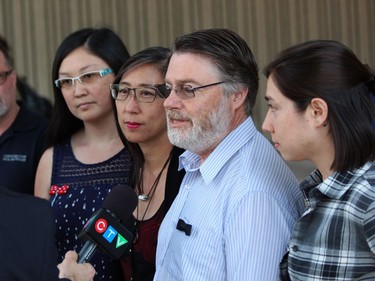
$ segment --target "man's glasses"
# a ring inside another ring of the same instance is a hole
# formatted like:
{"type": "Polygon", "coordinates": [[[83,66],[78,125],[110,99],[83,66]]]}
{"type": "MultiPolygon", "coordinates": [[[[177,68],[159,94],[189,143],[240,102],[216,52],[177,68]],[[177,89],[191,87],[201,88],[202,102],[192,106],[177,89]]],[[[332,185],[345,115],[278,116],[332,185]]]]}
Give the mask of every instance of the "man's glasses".
{"type": "Polygon", "coordinates": [[[0,73],[0,85],[4,84],[6,82],[7,78],[13,71],[14,70],[7,70],[9,71],[1,72],[0,73]]]}
{"type": "Polygon", "coordinates": [[[135,97],[139,102],[146,103],[153,103],[157,96],[164,98],[166,97],[157,89],[160,85],[131,88],[126,86],[122,84],[110,84],[110,89],[112,97],[116,100],[120,101],[124,101],[130,96],[132,91],[134,92],[135,97]]]}
{"type": "Polygon", "coordinates": [[[75,85],[75,81],[77,81],[81,84],[87,85],[91,84],[97,80],[97,79],[113,72],[111,68],[105,68],[105,69],[94,71],[87,72],[80,75],[76,77],[66,77],[58,79],[54,81],[57,88],[59,88],[62,90],[69,90],[75,85]]]}
{"type": "MultiPolygon", "coordinates": [[[[218,82],[205,85],[196,87],[191,87],[193,86],[188,85],[177,87],[174,89],[177,96],[182,99],[190,99],[195,97],[195,92],[198,90],[209,87],[214,86],[228,82],[226,81],[220,81],[222,82],[218,82]]],[[[159,92],[164,95],[162,96],[168,97],[173,89],[171,87],[166,85],[167,84],[163,84],[161,85],[157,85],[159,92]]]]}

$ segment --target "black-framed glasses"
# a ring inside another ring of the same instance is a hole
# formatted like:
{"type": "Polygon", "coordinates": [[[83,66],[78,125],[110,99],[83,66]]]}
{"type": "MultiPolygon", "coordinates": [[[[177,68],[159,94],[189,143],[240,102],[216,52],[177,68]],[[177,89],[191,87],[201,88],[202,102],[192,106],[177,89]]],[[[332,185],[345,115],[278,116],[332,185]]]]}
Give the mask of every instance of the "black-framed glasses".
{"type": "MultiPolygon", "coordinates": [[[[219,81],[221,82],[217,82],[201,86],[195,87],[188,85],[177,87],[174,89],[177,96],[182,99],[190,99],[195,97],[195,93],[196,91],[201,89],[210,87],[229,82],[227,81],[219,81]]],[[[158,85],[158,89],[161,94],[163,94],[163,96],[167,97],[171,94],[172,88],[165,84],[161,84],[163,85],[158,85]]]]}
{"type": "Polygon", "coordinates": [[[0,85],[4,84],[6,82],[7,78],[13,71],[14,70],[7,70],[9,71],[1,72],[0,73],[0,85]]]}
{"type": "Polygon", "coordinates": [[[110,84],[110,87],[111,95],[115,100],[124,101],[130,96],[132,91],[134,92],[135,97],[139,102],[146,103],[153,103],[157,96],[158,96],[162,98],[165,98],[162,93],[158,90],[159,85],[152,86],[148,86],[132,88],[126,86],[122,84],[110,84]]]}
{"type": "Polygon", "coordinates": [[[76,77],[66,77],[60,78],[54,81],[56,87],[61,89],[62,90],[68,90],[72,89],[75,84],[75,81],[77,81],[81,84],[87,85],[91,84],[97,80],[97,79],[113,72],[111,68],[107,68],[99,70],[93,71],[92,71],[84,73],[76,77]]]}

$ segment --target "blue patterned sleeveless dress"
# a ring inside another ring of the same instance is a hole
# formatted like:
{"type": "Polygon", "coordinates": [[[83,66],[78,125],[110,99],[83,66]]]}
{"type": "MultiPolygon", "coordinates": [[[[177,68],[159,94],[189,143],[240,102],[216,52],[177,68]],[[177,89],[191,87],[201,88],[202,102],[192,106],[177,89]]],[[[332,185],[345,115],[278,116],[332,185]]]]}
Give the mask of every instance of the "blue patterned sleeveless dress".
{"type": "MultiPolygon", "coordinates": [[[[56,242],[58,250],[59,258],[58,262],[61,262],[65,254],[69,250],[74,250],[78,253],[85,242],[77,237],[84,225],[94,212],[102,207],[103,201],[110,190],[117,185],[122,184],[129,185],[130,181],[131,159],[128,150],[124,149],[106,161],[94,164],[84,164],[78,161],[75,157],[69,140],[54,146],[52,176],[51,186],[56,189],[55,194],[51,194],[51,203],[55,212],[56,232],[56,242]]],[[[94,266],[97,274],[93,280],[122,280],[121,268],[120,262],[111,260],[109,257],[99,251],[98,250],[90,262],[94,266]]]]}

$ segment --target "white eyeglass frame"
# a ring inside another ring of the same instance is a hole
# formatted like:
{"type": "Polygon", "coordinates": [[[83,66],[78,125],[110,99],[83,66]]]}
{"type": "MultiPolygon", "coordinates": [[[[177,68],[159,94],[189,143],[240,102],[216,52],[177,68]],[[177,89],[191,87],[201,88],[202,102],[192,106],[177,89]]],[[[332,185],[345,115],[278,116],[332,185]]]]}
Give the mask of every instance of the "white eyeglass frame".
{"type": "Polygon", "coordinates": [[[60,78],[55,80],[54,83],[57,88],[62,89],[61,85],[61,81],[66,80],[71,80],[73,86],[75,85],[75,81],[77,81],[81,84],[83,84],[81,80],[81,77],[86,75],[91,74],[99,73],[100,77],[102,77],[113,72],[111,68],[106,68],[104,69],[98,70],[86,72],[75,77],[68,77],[60,78]]]}

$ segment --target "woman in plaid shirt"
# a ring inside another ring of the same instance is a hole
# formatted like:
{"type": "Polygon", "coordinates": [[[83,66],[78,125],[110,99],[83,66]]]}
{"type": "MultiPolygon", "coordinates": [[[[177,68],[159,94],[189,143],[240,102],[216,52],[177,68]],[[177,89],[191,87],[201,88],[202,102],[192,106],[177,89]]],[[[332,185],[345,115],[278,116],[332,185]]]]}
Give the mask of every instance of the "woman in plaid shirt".
{"type": "Polygon", "coordinates": [[[269,107],[262,129],[270,133],[275,147],[287,161],[310,160],[318,168],[299,185],[306,196],[306,210],[302,217],[295,223],[287,253],[281,264],[281,280],[375,280],[375,130],[370,126],[375,114],[375,108],[368,93],[375,90],[374,75],[368,67],[362,64],[353,52],[346,46],[336,41],[326,40],[315,40],[293,46],[285,50],[271,63],[265,69],[264,73],[268,79],[266,97],[269,107]]]}

